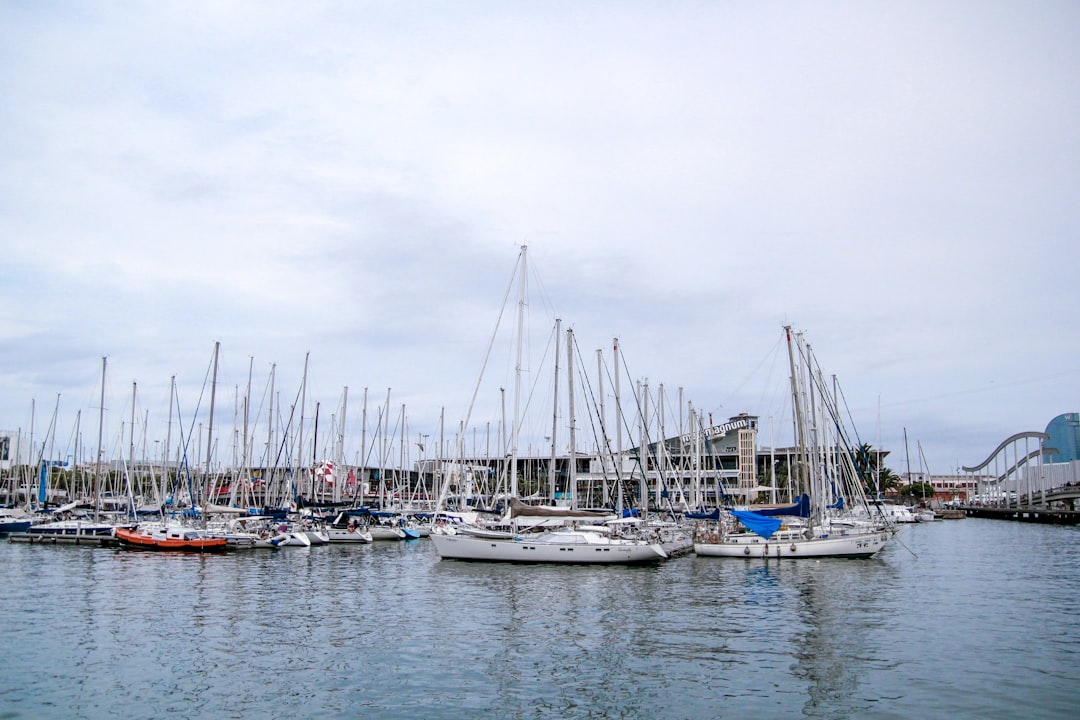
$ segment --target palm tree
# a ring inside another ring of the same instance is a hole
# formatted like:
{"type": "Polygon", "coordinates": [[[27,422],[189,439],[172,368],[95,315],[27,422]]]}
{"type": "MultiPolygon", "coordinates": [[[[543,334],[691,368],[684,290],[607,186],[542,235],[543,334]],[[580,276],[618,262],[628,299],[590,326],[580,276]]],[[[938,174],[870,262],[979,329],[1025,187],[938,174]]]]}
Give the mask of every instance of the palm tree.
{"type": "Polygon", "coordinates": [[[864,443],[856,448],[853,459],[859,475],[863,482],[865,491],[869,494],[874,495],[879,492],[886,492],[890,490],[894,490],[899,487],[899,478],[888,468],[879,465],[883,455],[880,451],[873,449],[869,443],[864,443]]]}

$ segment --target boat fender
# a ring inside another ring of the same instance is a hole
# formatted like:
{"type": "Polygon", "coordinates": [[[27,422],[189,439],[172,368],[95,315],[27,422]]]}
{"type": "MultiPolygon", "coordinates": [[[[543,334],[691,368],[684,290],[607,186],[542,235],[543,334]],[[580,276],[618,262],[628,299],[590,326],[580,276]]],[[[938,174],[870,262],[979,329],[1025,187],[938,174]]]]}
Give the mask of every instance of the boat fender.
{"type": "Polygon", "coordinates": [[[750,549],[751,548],[748,547],[744,548],[744,553],[745,555],[749,555],[750,553],[750,549]]]}
{"type": "Polygon", "coordinates": [[[797,548],[797,546],[793,543],[790,547],[790,551],[792,552],[796,552],[797,548]]]}

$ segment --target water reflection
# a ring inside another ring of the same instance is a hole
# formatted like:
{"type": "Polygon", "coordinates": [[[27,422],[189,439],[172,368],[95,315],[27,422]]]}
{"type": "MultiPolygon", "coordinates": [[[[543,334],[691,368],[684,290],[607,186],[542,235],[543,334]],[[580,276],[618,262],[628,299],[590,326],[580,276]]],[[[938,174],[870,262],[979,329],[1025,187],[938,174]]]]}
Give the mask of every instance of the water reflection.
{"type": "Polygon", "coordinates": [[[757,715],[773,718],[918,717],[936,713],[1000,718],[1025,697],[1051,717],[1073,717],[1080,655],[1071,639],[1080,628],[1080,562],[1075,551],[1076,530],[960,522],[913,529],[904,540],[918,556],[892,546],[876,560],[774,561],[685,557],[651,567],[517,566],[441,561],[424,541],[207,555],[171,555],[92,548],[0,544],[0,604],[8,612],[7,637],[19,658],[0,669],[0,706],[18,717],[107,717],[120,707],[137,715],[246,716],[445,718],[673,718],[757,715]]]}

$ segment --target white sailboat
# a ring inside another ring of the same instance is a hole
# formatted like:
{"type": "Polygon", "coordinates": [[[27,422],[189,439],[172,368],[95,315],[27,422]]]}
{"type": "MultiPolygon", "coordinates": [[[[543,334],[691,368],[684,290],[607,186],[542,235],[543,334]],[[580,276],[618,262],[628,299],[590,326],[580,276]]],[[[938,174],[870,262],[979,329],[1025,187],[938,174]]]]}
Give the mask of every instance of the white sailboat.
{"type": "Polygon", "coordinates": [[[881,550],[895,533],[895,527],[879,513],[866,512],[860,517],[851,511],[852,504],[868,510],[862,482],[853,460],[853,448],[843,427],[832,390],[826,387],[821,373],[799,333],[794,335],[789,326],[784,328],[788,349],[795,422],[796,446],[794,477],[805,489],[809,499],[809,517],[769,516],[747,510],[733,510],[723,513],[718,524],[700,529],[695,539],[694,551],[699,556],[756,558],[803,557],[871,557],[881,550]]]}
{"type": "MultiPolygon", "coordinates": [[[[576,484],[573,406],[573,372],[568,373],[570,433],[570,453],[568,486],[571,490],[571,507],[539,507],[527,505],[518,499],[517,464],[520,394],[522,358],[521,332],[525,303],[526,267],[527,246],[522,246],[519,258],[518,336],[514,404],[514,423],[511,435],[510,484],[510,499],[506,520],[512,531],[508,533],[461,529],[453,533],[432,532],[430,537],[440,558],[447,559],[500,562],[618,564],[655,562],[669,557],[660,544],[641,539],[620,537],[614,528],[596,523],[605,519],[604,514],[576,510],[573,506],[573,490],[576,484]],[[525,531],[519,518],[542,518],[542,522],[526,523],[531,531],[525,531]]],[[[574,368],[572,330],[567,330],[569,368],[574,368]]],[[[440,505],[445,491],[445,486],[440,492],[440,505]]],[[[436,515],[443,509],[437,506],[436,515]]]]}

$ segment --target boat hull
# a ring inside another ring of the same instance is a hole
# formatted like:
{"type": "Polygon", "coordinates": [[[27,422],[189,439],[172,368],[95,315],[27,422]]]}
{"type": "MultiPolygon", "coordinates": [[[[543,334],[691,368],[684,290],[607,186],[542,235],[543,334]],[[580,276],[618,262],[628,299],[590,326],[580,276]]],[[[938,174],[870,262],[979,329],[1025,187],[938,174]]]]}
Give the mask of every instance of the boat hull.
{"type": "Polygon", "coordinates": [[[223,551],[227,549],[228,543],[225,537],[203,537],[191,538],[157,537],[134,530],[123,528],[115,528],[115,537],[122,547],[151,550],[168,551],[211,552],[223,551]]]}
{"type": "Polygon", "coordinates": [[[370,544],[373,540],[371,533],[361,527],[343,528],[339,528],[329,527],[327,531],[329,542],[335,544],[339,543],[346,544],[370,544]]]}
{"type": "Polygon", "coordinates": [[[388,540],[395,541],[406,539],[406,534],[402,528],[390,526],[372,525],[368,529],[371,536],[374,541],[384,541],[388,540]]]}
{"type": "Polygon", "coordinates": [[[14,533],[26,532],[32,526],[33,522],[30,520],[11,520],[9,521],[0,522],[0,536],[8,535],[14,533]]]}
{"type": "Polygon", "coordinates": [[[667,554],[657,544],[590,544],[576,545],[533,542],[526,538],[514,539],[483,538],[464,535],[445,535],[433,534],[430,536],[441,559],[449,559],[500,562],[584,564],[631,564],[656,562],[667,558],[667,554]]]}
{"type": "Polygon", "coordinates": [[[116,543],[113,533],[113,525],[80,520],[68,520],[34,525],[25,531],[9,534],[9,541],[19,543],[93,545],[112,545],[116,543]]]}
{"type": "Polygon", "coordinates": [[[871,533],[835,534],[809,539],[803,538],[783,538],[767,540],[757,535],[739,533],[728,536],[721,541],[713,542],[695,542],[694,551],[698,556],[753,558],[810,558],[833,557],[865,558],[873,556],[883,548],[890,538],[890,533],[885,530],[871,533]]]}

